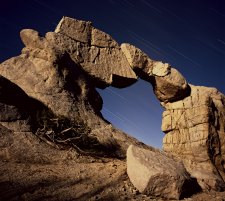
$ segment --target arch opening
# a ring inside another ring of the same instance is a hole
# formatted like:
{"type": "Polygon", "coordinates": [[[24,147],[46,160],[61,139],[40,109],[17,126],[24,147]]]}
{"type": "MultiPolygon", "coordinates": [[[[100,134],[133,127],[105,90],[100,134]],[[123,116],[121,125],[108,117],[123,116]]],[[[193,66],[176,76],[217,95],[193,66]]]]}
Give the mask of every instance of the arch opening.
{"type": "Polygon", "coordinates": [[[136,83],[128,87],[121,89],[110,87],[103,90],[101,89],[97,89],[101,96],[103,100],[103,107],[101,111],[103,117],[107,120],[117,128],[145,143],[146,144],[162,149],[162,139],[164,134],[161,130],[161,125],[163,108],[161,107],[159,102],[153,92],[151,84],[141,79],[139,79],[136,83]]]}

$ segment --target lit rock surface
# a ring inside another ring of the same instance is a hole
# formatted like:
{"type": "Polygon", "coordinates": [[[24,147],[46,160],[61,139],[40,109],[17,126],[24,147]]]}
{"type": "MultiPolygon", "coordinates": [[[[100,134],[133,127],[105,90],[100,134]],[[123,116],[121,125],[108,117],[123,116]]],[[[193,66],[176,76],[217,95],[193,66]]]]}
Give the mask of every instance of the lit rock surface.
{"type": "Polygon", "coordinates": [[[225,96],[219,92],[214,88],[191,86],[191,95],[182,100],[175,102],[163,104],[166,109],[163,114],[162,129],[166,134],[163,140],[163,147],[164,151],[172,153],[175,156],[182,159],[188,171],[197,178],[199,183],[203,189],[210,189],[219,190],[224,189],[225,171],[225,132],[224,128],[225,122],[225,96]]]}
{"type": "MultiPolygon", "coordinates": [[[[25,46],[22,50],[20,55],[9,59],[0,64],[0,130],[1,134],[0,155],[3,160],[14,161],[18,158],[20,162],[35,162],[40,161],[51,162],[51,156],[53,161],[61,161],[67,158],[67,152],[53,148],[44,143],[40,143],[40,139],[33,135],[46,127],[39,125],[39,120],[49,118],[65,118],[73,124],[80,125],[81,122],[88,131],[88,137],[94,140],[101,152],[101,156],[107,156],[124,159],[129,145],[136,145],[147,148],[147,146],[112,126],[101,116],[102,100],[95,87],[104,88],[108,86],[125,87],[135,83],[138,77],[151,83],[155,94],[165,109],[162,121],[162,129],[166,134],[163,141],[163,149],[177,160],[181,160],[191,176],[196,178],[203,190],[215,190],[220,191],[225,189],[225,96],[213,88],[193,86],[187,82],[180,72],[168,64],[153,60],[138,48],[128,44],[119,45],[111,36],[93,27],[91,23],[66,17],[63,17],[54,32],[49,32],[44,36],[40,36],[37,31],[30,29],[21,30],[20,37],[25,46]]],[[[161,195],[154,193],[160,196],[177,198],[181,195],[181,191],[173,186],[172,195],[162,191],[161,195]]],[[[146,156],[149,161],[152,156],[157,156],[158,152],[152,151],[150,156],[146,156]]],[[[172,161],[165,157],[166,164],[174,166],[172,161]]],[[[52,145],[56,146],[53,138],[52,145]]],[[[169,177],[167,181],[172,181],[169,177]]]]}
{"type": "Polygon", "coordinates": [[[188,95],[189,91],[189,87],[186,81],[183,76],[179,73],[179,71],[173,68],[171,68],[171,72],[166,75],[162,77],[160,76],[156,76],[154,77],[155,79],[153,83],[154,92],[157,98],[161,101],[165,102],[177,100],[182,99],[188,95]]]}
{"type": "Polygon", "coordinates": [[[182,164],[177,162],[170,158],[164,153],[158,150],[152,149],[146,149],[140,148],[136,146],[130,145],[127,151],[127,172],[129,177],[131,181],[138,190],[142,193],[153,196],[159,197],[163,197],[169,199],[179,199],[183,197],[191,194],[195,191],[199,190],[196,180],[192,179],[182,164]]]}
{"type": "MultiPolygon", "coordinates": [[[[44,37],[39,36],[37,31],[29,29],[22,30],[20,35],[25,47],[20,55],[7,60],[0,65],[0,74],[23,90],[23,93],[42,104],[53,114],[57,116],[62,116],[75,123],[82,122],[90,129],[90,135],[98,140],[100,144],[115,152],[118,157],[125,157],[127,147],[131,144],[140,142],[117,129],[103,119],[100,112],[102,108],[102,100],[95,88],[97,86],[105,87],[110,84],[118,86],[126,86],[136,81],[136,76],[119,47],[100,48],[96,46],[92,46],[83,39],[77,42],[79,33],[81,34],[81,38],[86,38],[89,36],[80,30],[90,30],[86,27],[90,24],[67,18],[63,18],[56,30],[61,33],[50,32],[44,37]],[[78,27],[79,30],[64,30],[67,25],[70,27],[78,27]],[[73,31],[77,38],[73,39],[71,31],[73,31]],[[74,54],[81,59],[75,58],[74,54]],[[82,68],[84,66],[90,70],[82,68]],[[76,23],[80,23],[79,27],[76,23]],[[97,64],[98,68],[95,68],[97,64]]],[[[102,41],[95,39],[95,43],[106,43],[107,38],[110,47],[118,44],[106,34],[102,41]]],[[[25,125],[16,120],[13,124],[16,130],[21,130],[20,126],[25,125]]],[[[10,129],[11,122],[5,120],[2,124],[10,129]]],[[[105,34],[100,31],[94,32],[98,37],[105,34]]],[[[91,26],[90,31],[90,40],[91,36],[91,26]]],[[[26,105],[32,104],[28,102],[26,105]]]]}
{"type": "Polygon", "coordinates": [[[60,33],[69,37],[72,39],[85,43],[90,43],[91,41],[91,35],[92,29],[91,22],[81,21],[83,20],[78,20],[67,17],[63,17],[57,26],[55,30],[56,33],[60,33]]]}
{"type": "MultiPolygon", "coordinates": [[[[0,161],[6,161],[22,163],[37,163],[41,164],[46,163],[53,163],[66,160],[68,156],[68,151],[60,151],[52,147],[47,144],[42,142],[34,133],[38,126],[38,118],[42,113],[46,114],[49,109],[45,107],[42,103],[34,99],[29,97],[23,90],[16,85],[0,75],[0,161]]],[[[71,150],[71,157],[75,157],[75,152],[71,150]]]]}
{"type": "Polygon", "coordinates": [[[133,70],[139,74],[139,73],[142,75],[139,75],[140,77],[145,76],[163,76],[167,75],[170,71],[170,65],[166,63],[165,64],[159,61],[155,61],[151,59],[143,52],[139,49],[134,46],[127,43],[123,43],[122,45],[121,43],[121,48],[129,63],[133,70]]]}
{"type": "Polygon", "coordinates": [[[153,85],[154,92],[157,98],[161,101],[172,101],[184,98],[187,94],[189,90],[188,84],[184,78],[176,69],[172,68],[169,64],[160,62],[161,61],[155,61],[151,59],[143,52],[139,49],[129,44],[121,44],[121,48],[125,55],[132,68],[136,73],[139,77],[149,82],[153,85]]]}
{"type": "Polygon", "coordinates": [[[51,32],[46,34],[47,39],[54,47],[54,45],[68,52],[75,63],[79,63],[84,70],[94,79],[98,87],[103,88],[110,85],[117,87],[123,87],[128,86],[136,81],[136,76],[129,64],[126,58],[123,54],[117,42],[109,35],[91,26],[91,23],[77,20],[67,17],[63,17],[56,29],[55,32],[51,32]]]}
{"type": "Polygon", "coordinates": [[[225,106],[224,95],[219,92],[215,89],[206,87],[199,87],[188,84],[184,77],[174,68],[166,68],[167,65],[152,60],[144,53],[140,49],[128,44],[122,44],[121,47],[131,66],[139,77],[151,83],[155,94],[165,109],[162,121],[162,131],[166,134],[163,141],[163,147],[164,151],[169,153],[183,161],[186,168],[198,181],[202,188],[208,190],[212,189],[220,191],[225,189],[225,153],[224,149],[225,145],[225,106]],[[154,69],[153,64],[158,68],[154,69]]]}

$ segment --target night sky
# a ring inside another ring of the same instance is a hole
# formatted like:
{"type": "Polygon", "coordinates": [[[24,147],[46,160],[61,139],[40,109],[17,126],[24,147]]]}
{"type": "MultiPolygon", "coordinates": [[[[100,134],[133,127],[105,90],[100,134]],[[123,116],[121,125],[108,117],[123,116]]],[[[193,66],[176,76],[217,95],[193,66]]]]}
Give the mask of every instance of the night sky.
{"type": "MultiPolygon", "coordinates": [[[[0,5],[0,62],[1,62],[13,56],[19,55],[23,45],[20,40],[19,35],[20,30],[24,28],[31,28],[36,30],[43,35],[49,31],[53,31],[63,15],[78,19],[92,21],[94,26],[104,31],[112,36],[117,42],[121,43],[126,42],[132,44],[141,49],[153,59],[162,61],[170,64],[182,73],[189,83],[196,85],[201,85],[215,87],[225,94],[225,1],[211,0],[127,0],[65,0],[61,1],[57,0],[1,0],[0,5]]],[[[157,147],[161,147],[163,135],[161,131],[161,118],[163,110],[153,94],[151,85],[144,81],[140,80],[133,85],[124,89],[118,89],[110,87],[104,90],[98,90],[103,98],[104,104],[102,112],[105,118],[117,127],[150,145],[157,147]]]]}

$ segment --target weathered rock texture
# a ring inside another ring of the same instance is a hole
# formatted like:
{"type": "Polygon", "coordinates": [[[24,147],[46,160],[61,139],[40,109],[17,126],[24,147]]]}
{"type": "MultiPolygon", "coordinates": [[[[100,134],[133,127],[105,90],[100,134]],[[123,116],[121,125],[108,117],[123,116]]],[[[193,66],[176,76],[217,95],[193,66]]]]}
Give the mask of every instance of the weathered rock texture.
{"type": "Polygon", "coordinates": [[[127,151],[127,172],[129,177],[131,181],[138,190],[142,193],[153,196],[159,197],[163,197],[169,199],[179,199],[183,197],[187,196],[196,192],[200,189],[197,184],[196,180],[192,179],[189,174],[184,167],[182,163],[179,163],[170,158],[164,153],[158,150],[152,149],[153,150],[140,148],[136,146],[130,145],[127,151]]]}
{"type": "MultiPolygon", "coordinates": [[[[114,150],[116,155],[124,157],[128,146],[132,143],[139,143],[137,140],[116,129],[102,118],[100,111],[102,107],[102,100],[94,87],[104,87],[111,85],[122,87],[132,83],[136,81],[136,76],[130,67],[118,44],[108,35],[94,28],[88,23],[68,18],[63,18],[55,32],[48,32],[45,37],[39,36],[38,31],[27,29],[21,31],[20,35],[23,42],[26,47],[22,49],[22,54],[3,62],[0,67],[0,74],[18,86],[30,97],[41,102],[52,113],[57,116],[62,116],[77,124],[77,122],[83,122],[87,127],[91,128],[90,135],[98,140],[104,146],[114,150]],[[66,26],[73,27],[78,27],[75,29],[67,29],[66,26]],[[87,27],[84,32],[82,26],[87,27]]],[[[3,126],[7,126],[7,121],[3,126]]],[[[20,127],[14,128],[20,130],[20,127]]]]}
{"type": "MultiPolygon", "coordinates": [[[[0,155],[2,160],[26,162],[46,162],[67,160],[68,152],[59,150],[59,143],[72,142],[78,142],[65,145],[73,146],[75,150],[87,155],[94,152],[102,156],[106,155],[112,157],[125,158],[127,148],[131,144],[147,147],[135,139],[115,128],[101,116],[102,100],[94,87],[104,88],[108,86],[125,87],[135,83],[138,77],[151,83],[155,94],[165,109],[163,116],[162,129],[166,134],[164,140],[164,150],[183,162],[185,167],[192,176],[196,177],[199,183],[203,189],[223,190],[225,177],[225,106],[225,96],[215,89],[190,85],[179,72],[168,64],[152,60],[141,50],[129,44],[120,45],[109,35],[93,27],[91,23],[66,17],[63,17],[54,32],[48,32],[43,38],[36,30],[26,29],[22,30],[20,34],[21,39],[25,46],[20,55],[7,60],[0,64],[0,135],[2,140],[0,146],[0,155]],[[60,135],[67,136],[67,139],[56,135],[57,128],[60,135]],[[54,147],[51,147],[41,141],[49,143],[54,147]],[[82,134],[78,132],[82,130],[82,134]]],[[[74,152],[68,157],[73,159],[74,152]]]]}
{"type": "Polygon", "coordinates": [[[197,178],[203,189],[208,189],[212,188],[217,190],[221,190],[224,188],[225,172],[225,135],[224,131],[225,119],[225,96],[219,92],[214,88],[202,87],[198,87],[190,85],[191,89],[191,94],[182,100],[170,103],[166,103],[163,105],[166,109],[163,114],[162,129],[166,134],[163,141],[165,151],[169,152],[178,157],[182,158],[183,162],[190,173],[197,178]]]}
{"type": "Polygon", "coordinates": [[[201,87],[190,85],[178,71],[167,64],[160,62],[151,60],[148,56],[139,49],[129,44],[122,44],[121,48],[130,64],[133,69],[139,77],[151,83],[155,94],[165,109],[162,120],[162,131],[166,134],[163,141],[163,147],[164,151],[170,153],[183,161],[186,168],[196,178],[203,189],[225,190],[225,153],[224,149],[225,145],[225,96],[215,89],[207,87],[201,87]]]}
{"type": "Polygon", "coordinates": [[[164,102],[173,101],[179,99],[181,99],[187,95],[189,91],[189,86],[184,78],[176,69],[172,68],[169,64],[160,62],[159,61],[155,61],[151,59],[143,52],[139,49],[129,44],[122,44],[121,47],[122,50],[126,56],[132,68],[136,73],[139,77],[151,83],[153,87],[154,92],[156,96],[159,100],[164,102]]]}
{"type": "Polygon", "coordinates": [[[90,22],[81,21],[73,19],[66,17],[62,18],[62,19],[54,32],[47,33],[46,36],[47,40],[52,44],[57,45],[61,49],[67,51],[70,55],[74,62],[79,63],[86,72],[91,75],[92,79],[95,79],[97,87],[105,87],[111,85],[117,87],[124,87],[130,85],[136,81],[136,74],[132,70],[126,58],[123,54],[120,47],[116,41],[109,35],[93,27],[90,22]]]}

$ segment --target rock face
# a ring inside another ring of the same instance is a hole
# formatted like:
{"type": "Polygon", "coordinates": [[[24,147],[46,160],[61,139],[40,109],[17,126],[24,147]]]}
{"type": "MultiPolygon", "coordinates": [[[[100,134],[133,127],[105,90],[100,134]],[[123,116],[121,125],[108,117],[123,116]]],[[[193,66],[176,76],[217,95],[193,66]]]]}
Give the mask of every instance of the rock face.
{"type": "Polygon", "coordinates": [[[170,158],[164,153],[158,150],[152,149],[153,150],[140,148],[136,146],[130,145],[127,151],[127,172],[129,177],[131,181],[138,190],[142,193],[153,196],[159,197],[163,197],[169,199],[179,199],[198,191],[200,189],[196,181],[197,180],[192,179],[182,164],[177,162],[170,158]]]}
{"type": "MultiPolygon", "coordinates": [[[[108,86],[125,87],[135,83],[138,77],[151,83],[155,94],[165,109],[162,122],[162,129],[166,134],[163,141],[164,150],[178,160],[182,161],[185,167],[192,177],[196,178],[202,189],[213,189],[219,191],[225,189],[225,96],[213,88],[195,86],[188,84],[184,77],[177,70],[166,63],[155,61],[139,49],[129,44],[120,45],[109,35],[97,29],[89,22],[63,17],[54,32],[48,32],[43,38],[36,30],[26,29],[22,30],[20,34],[21,39],[25,46],[20,55],[7,60],[0,64],[0,136],[2,140],[0,146],[0,155],[2,160],[14,161],[45,162],[68,160],[67,152],[60,150],[58,142],[64,143],[76,139],[76,144],[70,143],[69,145],[87,155],[95,151],[102,156],[121,158],[125,158],[127,149],[130,144],[137,145],[142,148],[148,147],[114,127],[101,116],[102,104],[102,100],[95,87],[104,88],[108,86]],[[74,131],[68,138],[55,137],[55,126],[63,136],[69,132],[74,131]],[[81,148],[88,148],[84,152],[81,148]],[[52,148],[46,143],[52,144],[52,148]]],[[[146,181],[140,185],[134,178],[133,182],[142,192],[172,198],[179,198],[182,194],[184,186],[189,177],[184,168],[169,157],[156,151],[146,152],[133,147],[128,150],[128,160],[135,160],[135,164],[150,172],[146,181]],[[173,186],[153,189],[152,180],[155,186],[160,185],[162,176],[166,178],[164,182],[173,183],[173,186]],[[167,161],[167,165],[171,165],[171,170],[162,174],[158,174],[166,169],[160,161],[167,161]],[[153,166],[152,160],[157,166],[157,171],[149,171],[149,167],[153,166]],[[143,159],[138,160],[137,153],[141,155],[143,159]],[[176,175],[174,168],[181,170],[176,175]],[[175,177],[180,177],[176,184],[175,177]],[[145,164],[143,157],[148,159],[145,164]]],[[[129,173],[131,180],[138,173],[129,173]]],[[[132,172],[134,167],[129,165],[128,172],[132,172]]],[[[75,150],[71,156],[74,156],[75,150]]]]}
{"type": "MultiPolygon", "coordinates": [[[[63,116],[76,124],[82,121],[87,127],[91,128],[90,135],[98,140],[104,146],[114,150],[117,156],[125,157],[127,147],[132,143],[139,143],[138,141],[124,133],[116,129],[102,118],[100,111],[102,107],[102,100],[95,88],[96,86],[101,87],[105,87],[111,84],[120,87],[125,86],[136,81],[136,76],[129,65],[119,46],[114,47],[115,41],[109,36],[100,31],[94,30],[92,35],[92,27],[86,28],[84,32],[80,30],[63,28],[64,27],[76,27],[83,30],[83,26],[87,27],[91,24],[68,18],[63,18],[55,32],[48,32],[45,37],[39,36],[38,31],[27,29],[21,31],[20,35],[23,42],[26,47],[22,49],[22,54],[3,62],[0,66],[0,74],[18,86],[30,97],[41,102],[45,106],[56,116],[63,116]],[[100,46],[93,46],[89,43],[92,36],[95,45],[99,43],[100,46]],[[105,36],[100,42],[101,34],[105,36]],[[107,39],[110,45],[106,47],[107,39]],[[105,47],[102,47],[104,42],[105,47]]],[[[7,121],[4,125],[8,124],[7,121]]]]}
{"type": "Polygon", "coordinates": [[[43,114],[50,114],[51,112],[44,104],[30,97],[20,88],[16,85],[0,75],[0,113],[1,111],[0,120],[0,161],[18,162],[35,163],[41,164],[48,163],[55,163],[55,162],[67,160],[70,154],[73,159],[76,155],[75,151],[71,151],[68,156],[68,151],[62,150],[60,151],[49,145],[45,143],[39,138],[34,134],[40,125],[38,121],[40,121],[43,114]]]}
{"type": "Polygon", "coordinates": [[[143,79],[144,77],[157,76],[165,76],[170,73],[170,65],[166,63],[165,64],[161,62],[152,60],[143,52],[139,49],[134,46],[127,43],[123,43],[122,45],[121,43],[121,48],[129,63],[132,69],[137,72],[142,73],[143,79]]]}
{"type": "Polygon", "coordinates": [[[224,156],[225,132],[224,128],[225,122],[225,96],[213,88],[193,86],[193,85],[187,83],[183,76],[175,69],[161,62],[151,60],[148,56],[139,49],[129,44],[122,44],[121,48],[130,64],[133,69],[139,77],[151,83],[155,94],[165,109],[162,120],[162,131],[166,134],[163,140],[163,147],[164,151],[169,153],[183,161],[185,166],[192,176],[196,177],[202,189],[208,190],[212,189],[220,191],[225,189],[225,154],[224,156]]]}
{"type": "Polygon", "coordinates": [[[123,54],[120,47],[116,41],[109,35],[91,26],[90,22],[79,21],[64,16],[60,22],[55,31],[56,32],[50,32],[46,34],[46,38],[52,45],[56,45],[61,49],[69,53],[74,62],[79,63],[84,70],[94,79],[97,87],[103,88],[110,85],[117,87],[123,87],[128,86],[136,81],[136,74],[132,70],[126,58],[123,54]]]}
{"type": "Polygon", "coordinates": [[[130,64],[132,68],[136,73],[139,77],[151,83],[153,87],[154,92],[157,98],[161,101],[166,102],[184,98],[189,92],[189,86],[184,78],[176,69],[172,68],[169,64],[160,62],[159,61],[155,61],[151,59],[143,52],[139,49],[129,44],[121,44],[121,48],[130,64]]]}
{"type": "Polygon", "coordinates": [[[18,127],[22,130],[30,130],[30,128],[28,118],[28,113],[24,104],[26,104],[28,100],[28,96],[16,85],[11,82],[5,78],[1,76],[0,77],[0,115],[0,120],[1,124],[6,124],[11,128],[9,129],[13,130],[13,122],[17,122],[18,123],[18,127]]]}
{"type": "Polygon", "coordinates": [[[190,173],[197,178],[203,189],[208,189],[212,188],[217,190],[221,190],[224,188],[225,172],[225,135],[224,131],[225,119],[225,106],[224,108],[225,99],[224,95],[219,92],[214,88],[202,87],[198,87],[190,85],[191,89],[191,94],[182,100],[170,103],[167,103],[163,105],[166,109],[163,114],[162,129],[166,134],[163,141],[164,150],[171,153],[175,156],[182,158],[183,162],[190,173]]]}

